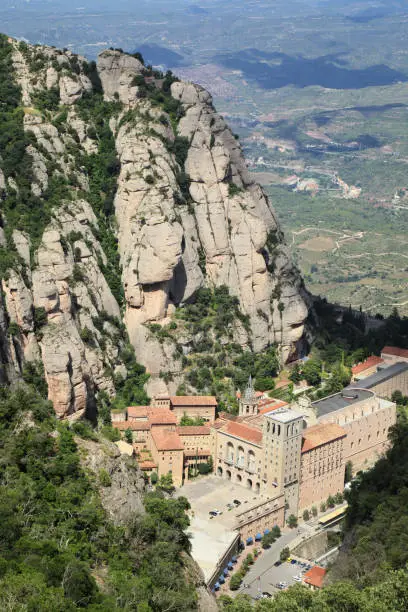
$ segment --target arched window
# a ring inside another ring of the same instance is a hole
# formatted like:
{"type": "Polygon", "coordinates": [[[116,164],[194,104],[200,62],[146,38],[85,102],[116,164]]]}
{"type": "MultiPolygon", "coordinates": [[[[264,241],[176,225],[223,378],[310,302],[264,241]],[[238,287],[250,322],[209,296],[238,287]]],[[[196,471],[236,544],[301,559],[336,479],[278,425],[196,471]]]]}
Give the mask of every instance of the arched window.
{"type": "Polygon", "coordinates": [[[245,455],[244,448],[241,446],[239,446],[237,450],[237,465],[240,467],[244,467],[245,463],[245,455]]]}
{"type": "Polygon", "coordinates": [[[232,443],[228,441],[227,446],[227,460],[233,462],[234,460],[234,447],[232,443]]]}
{"type": "Polygon", "coordinates": [[[248,451],[247,460],[247,469],[252,472],[255,472],[256,467],[255,456],[254,452],[251,450],[248,451]]]}

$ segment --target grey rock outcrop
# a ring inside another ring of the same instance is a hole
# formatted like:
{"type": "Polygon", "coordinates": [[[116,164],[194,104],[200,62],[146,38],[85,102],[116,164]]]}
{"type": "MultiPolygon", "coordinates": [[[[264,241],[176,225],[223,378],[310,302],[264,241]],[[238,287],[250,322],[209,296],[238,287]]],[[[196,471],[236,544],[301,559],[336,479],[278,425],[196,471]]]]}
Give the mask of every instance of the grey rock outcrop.
{"type": "MultiPolygon", "coordinates": [[[[148,393],[174,392],[183,380],[182,357],[191,349],[192,337],[181,324],[177,337],[158,335],[157,330],[176,321],[178,308],[193,298],[199,288],[225,286],[238,300],[242,317],[235,320],[230,338],[244,348],[259,351],[273,343],[279,344],[282,362],[290,356],[302,334],[307,311],[302,295],[302,282],[288,255],[274,210],[262,190],[248,172],[239,143],[213,107],[210,93],[191,83],[173,82],[169,91],[169,80],[147,72],[139,59],[112,49],[99,54],[97,69],[71,53],[13,42],[13,63],[16,83],[20,84],[24,109],[23,126],[30,143],[25,150],[31,165],[30,185],[33,198],[47,199],[47,218],[35,240],[19,226],[7,233],[7,219],[0,220],[1,245],[11,240],[16,263],[1,280],[4,298],[2,356],[19,373],[25,360],[42,360],[52,402],[61,418],[77,414],[93,405],[97,392],[115,393],[115,372],[127,373],[120,356],[124,344],[123,329],[119,330],[123,320],[138,360],[150,374],[148,393]],[[107,160],[117,182],[104,203],[115,213],[98,225],[98,195],[105,197],[105,181],[93,181],[87,172],[97,160],[102,140],[96,130],[98,118],[77,102],[92,88],[99,76],[109,117],[111,157],[107,160]],[[116,287],[110,267],[116,239],[124,298],[123,310],[119,306],[110,287],[116,287]],[[7,331],[7,323],[13,323],[11,340],[7,331]]],[[[19,192],[19,185],[10,172],[5,176],[0,158],[0,193],[19,192]]]]}
{"type": "Polygon", "coordinates": [[[101,499],[102,504],[110,519],[116,524],[122,524],[128,522],[133,513],[144,513],[143,501],[144,487],[144,481],[142,475],[134,459],[121,454],[115,445],[103,438],[98,442],[77,438],[77,443],[80,450],[81,462],[84,467],[95,475],[101,499]],[[111,484],[103,486],[100,482],[101,471],[107,472],[111,484]]]}
{"type": "Polygon", "coordinates": [[[137,74],[141,74],[144,67],[140,61],[133,57],[115,50],[106,50],[98,55],[98,72],[102,83],[105,100],[112,101],[117,99],[126,104],[136,101],[137,87],[132,87],[132,81],[137,74]]]}

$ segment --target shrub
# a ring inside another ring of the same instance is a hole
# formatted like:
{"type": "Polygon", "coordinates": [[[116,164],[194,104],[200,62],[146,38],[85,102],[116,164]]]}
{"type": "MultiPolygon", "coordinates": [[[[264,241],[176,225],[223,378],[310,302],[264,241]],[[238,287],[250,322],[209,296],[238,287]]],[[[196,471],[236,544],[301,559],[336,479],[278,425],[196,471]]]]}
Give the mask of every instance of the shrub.
{"type": "Polygon", "coordinates": [[[231,590],[233,591],[238,590],[241,585],[243,580],[243,576],[241,572],[239,571],[238,571],[231,576],[229,585],[231,590]]]}
{"type": "Polygon", "coordinates": [[[338,492],[334,497],[335,503],[337,504],[341,504],[344,500],[344,495],[340,492],[338,492]]]}
{"type": "Polygon", "coordinates": [[[80,330],[80,337],[82,341],[86,344],[91,345],[95,344],[94,343],[93,335],[90,329],[86,327],[85,327],[80,330]]]}
{"type": "Polygon", "coordinates": [[[310,514],[308,510],[306,510],[308,509],[304,510],[303,515],[303,520],[305,521],[309,521],[310,519],[310,514]]]}
{"type": "Polygon", "coordinates": [[[47,323],[47,315],[46,311],[44,307],[35,307],[34,310],[34,329],[37,331],[47,323]]]}
{"type": "Polygon", "coordinates": [[[125,439],[129,444],[132,444],[133,440],[133,434],[131,430],[130,429],[126,429],[124,433],[125,439]]]}
{"type": "Polygon", "coordinates": [[[329,508],[333,508],[334,507],[336,503],[334,497],[330,495],[327,500],[327,505],[329,508]]]}
{"type": "Polygon", "coordinates": [[[102,435],[112,442],[119,441],[121,438],[120,431],[112,426],[106,425],[102,427],[101,431],[102,435]]]}
{"type": "Polygon", "coordinates": [[[228,184],[228,193],[229,197],[233,197],[236,195],[237,195],[242,192],[242,190],[239,186],[232,182],[228,184]]]}
{"type": "Polygon", "coordinates": [[[99,482],[101,486],[106,487],[107,487],[111,486],[111,478],[107,471],[104,469],[100,469],[99,472],[99,482]]]}
{"type": "Polygon", "coordinates": [[[82,282],[86,279],[80,267],[76,262],[73,267],[73,271],[72,276],[74,283],[82,282]]]}
{"type": "Polygon", "coordinates": [[[316,506],[314,505],[311,510],[313,517],[316,517],[318,513],[318,510],[316,506]]]}
{"type": "Polygon", "coordinates": [[[153,485],[157,483],[158,481],[158,474],[156,472],[152,472],[150,476],[150,481],[153,485]]]}
{"type": "Polygon", "coordinates": [[[289,517],[287,522],[289,527],[292,528],[293,528],[297,527],[298,523],[297,517],[295,515],[291,514],[289,517]]]}
{"type": "Polygon", "coordinates": [[[20,329],[18,325],[15,321],[9,323],[7,331],[9,335],[14,336],[18,335],[20,331],[20,329]]]}

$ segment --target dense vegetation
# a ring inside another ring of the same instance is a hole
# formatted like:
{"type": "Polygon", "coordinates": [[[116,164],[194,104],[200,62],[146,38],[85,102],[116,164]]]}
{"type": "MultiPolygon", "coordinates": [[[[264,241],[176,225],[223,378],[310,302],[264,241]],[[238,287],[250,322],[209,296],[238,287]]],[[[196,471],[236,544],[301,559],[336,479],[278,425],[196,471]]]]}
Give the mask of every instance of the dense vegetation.
{"type": "MultiPolygon", "coordinates": [[[[185,512],[189,504],[184,498],[172,499],[159,492],[145,495],[146,514],[130,516],[127,525],[119,527],[112,524],[107,518],[101,504],[95,480],[82,469],[74,432],[97,440],[97,434],[84,424],[77,424],[70,429],[67,424],[57,423],[51,405],[32,388],[20,388],[13,391],[3,388],[0,392],[0,503],[2,520],[0,526],[0,606],[1,610],[70,611],[86,608],[94,611],[135,610],[144,612],[163,611],[190,611],[196,608],[194,588],[186,581],[184,563],[191,544],[184,532],[189,523],[185,512]]],[[[110,486],[107,479],[101,485],[110,486]]]]}
{"type": "Polygon", "coordinates": [[[233,341],[234,330],[239,326],[245,330],[248,330],[248,317],[240,311],[238,297],[230,295],[226,286],[214,288],[202,288],[194,295],[194,301],[178,309],[174,322],[166,329],[157,330],[157,333],[166,334],[169,339],[176,340],[180,330],[187,330],[192,339],[190,352],[186,355],[180,354],[184,368],[186,384],[179,387],[178,394],[185,394],[188,385],[199,391],[218,395],[220,408],[233,411],[237,409],[236,390],[245,388],[250,375],[254,376],[256,389],[274,389],[274,378],[279,370],[279,361],[274,346],[257,355],[250,350],[244,351],[241,346],[233,341]]]}

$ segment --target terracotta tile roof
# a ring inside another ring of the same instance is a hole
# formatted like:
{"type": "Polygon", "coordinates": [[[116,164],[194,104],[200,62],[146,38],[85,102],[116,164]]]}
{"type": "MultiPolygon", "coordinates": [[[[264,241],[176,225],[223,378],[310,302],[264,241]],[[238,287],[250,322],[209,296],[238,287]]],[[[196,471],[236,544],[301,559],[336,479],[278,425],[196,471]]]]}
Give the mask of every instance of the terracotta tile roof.
{"type": "Polygon", "coordinates": [[[340,425],[333,423],[329,423],[325,424],[320,424],[307,428],[303,433],[302,454],[324,444],[328,443],[346,436],[346,432],[340,425]]]}
{"type": "Polygon", "coordinates": [[[149,423],[147,422],[139,422],[132,420],[128,421],[125,421],[113,422],[112,425],[115,428],[119,429],[120,431],[124,431],[128,429],[133,430],[131,431],[144,430],[149,430],[150,428],[149,423]]]}
{"type": "Polygon", "coordinates": [[[223,431],[244,440],[258,444],[262,443],[262,431],[260,430],[242,423],[228,422],[223,429],[223,431]]]}
{"type": "Polygon", "coordinates": [[[168,424],[172,424],[176,425],[177,421],[176,417],[173,412],[172,412],[167,408],[157,408],[147,407],[147,414],[150,425],[168,424]]]}
{"type": "Polygon", "coordinates": [[[285,406],[288,406],[288,403],[284,401],[271,398],[263,400],[258,404],[258,410],[260,414],[264,414],[266,413],[285,406]]]}
{"type": "Polygon", "coordinates": [[[381,354],[386,354],[399,357],[408,358],[408,349],[404,349],[397,347],[390,346],[386,346],[382,349],[381,354]]]}
{"type": "Polygon", "coordinates": [[[183,444],[179,435],[175,432],[163,430],[156,431],[155,428],[152,432],[152,438],[157,450],[162,451],[179,450],[183,450],[184,448],[183,444]]]}
{"type": "Polygon", "coordinates": [[[127,408],[128,418],[138,418],[147,417],[147,406],[131,406],[127,408]]]}
{"type": "Polygon", "coordinates": [[[209,427],[203,426],[180,426],[178,427],[177,428],[177,433],[181,436],[204,435],[210,435],[211,431],[209,427]]]}
{"type": "Polygon", "coordinates": [[[217,406],[217,399],[213,396],[170,396],[171,405],[178,407],[181,406],[217,406]]]}
{"type": "Polygon", "coordinates": [[[138,463],[140,469],[143,470],[153,469],[157,468],[157,464],[156,464],[152,461],[147,460],[138,463]]]}
{"type": "Polygon", "coordinates": [[[196,450],[185,450],[183,454],[187,457],[193,457],[199,456],[197,457],[204,456],[210,456],[212,452],[208,449],[198,449],[196,450]]]}
{"type": "Polygon", "coordinates": [[[224,419],[219,418],[214,421],[211,426],[217,430],[218,430],[225,426],[226,423],[224,419]]]}
{"type": "Polygon", "coordinates": [[[359,374],[380,364],[380,363],[384,363],[384,361],[381,357],[375,356],[370,356],[364,361],[352,367],[352,373],[354,376],[359,374]]]}
{"type": "Polygon", "coordinates": [[[307,584],[309,584],[317,588],[322,588],[323,584],[324,577],[327,571],[327,570],[319,566],[315,565],[309,570],[304,574],[303,581],[307,584]]]}

